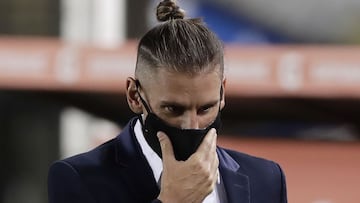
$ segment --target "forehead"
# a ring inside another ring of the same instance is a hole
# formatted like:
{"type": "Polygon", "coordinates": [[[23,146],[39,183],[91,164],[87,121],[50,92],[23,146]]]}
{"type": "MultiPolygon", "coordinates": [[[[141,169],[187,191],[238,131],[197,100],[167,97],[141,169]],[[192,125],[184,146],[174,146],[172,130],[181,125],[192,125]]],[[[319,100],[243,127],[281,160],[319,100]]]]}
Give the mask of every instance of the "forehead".
{"type": "Polygon", "coordinates": [[[203,72],[192,75],[171,71],[166,70],[168,69],[159,69],[146,83],[146,87],[144,87],[148,95],[149,99],[155,102],[159,102],[163,101],[174,102],[180,103],[186,105],[200,104],[216,100],[219,100],[220,94],[221,81],[218,71],[203,72]]]}

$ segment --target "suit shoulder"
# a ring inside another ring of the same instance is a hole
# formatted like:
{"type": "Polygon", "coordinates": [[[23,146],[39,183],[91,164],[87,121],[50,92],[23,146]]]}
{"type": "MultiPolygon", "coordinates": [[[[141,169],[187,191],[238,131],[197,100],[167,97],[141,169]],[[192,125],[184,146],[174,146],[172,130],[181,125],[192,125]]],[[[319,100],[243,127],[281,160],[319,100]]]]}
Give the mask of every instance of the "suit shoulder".
{"type": "Polygon", "coordinates": [[[59,161],[64,162],[70,165],[76,169],[80,170],[85,167],[88,168],[92,166],[93,167],[100,166],[104,164],[105,163],[109,163],[113,160],[115,160],[115,156],[114,156],[116,148],[116,137],[87,152],[79,154],[61,160],[59,161]]]}

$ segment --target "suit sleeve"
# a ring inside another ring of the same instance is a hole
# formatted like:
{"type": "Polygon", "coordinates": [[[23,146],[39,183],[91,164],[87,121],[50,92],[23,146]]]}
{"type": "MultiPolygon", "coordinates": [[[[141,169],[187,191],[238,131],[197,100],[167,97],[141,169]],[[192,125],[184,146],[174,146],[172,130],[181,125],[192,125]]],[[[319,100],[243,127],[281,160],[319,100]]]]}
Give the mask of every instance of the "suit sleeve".
{"type": "Polygon", "coordinates": [[[89,192],[82,182],[80,177],[78,173],[75,168],[74,168],[68,163],[64,161],[58,161],[51,165],[49,170],[48,177],[48,195],[49,203],[95,203],[95,200],[91,196],[89,192]]]}

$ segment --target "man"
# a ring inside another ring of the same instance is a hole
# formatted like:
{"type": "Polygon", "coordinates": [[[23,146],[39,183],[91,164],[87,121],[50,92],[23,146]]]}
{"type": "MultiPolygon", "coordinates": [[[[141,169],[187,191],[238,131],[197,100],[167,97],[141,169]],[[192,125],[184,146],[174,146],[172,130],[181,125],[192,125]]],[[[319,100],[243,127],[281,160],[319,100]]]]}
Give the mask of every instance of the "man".
{"type": "Polygon", "coordinates": [[[179,202],[232,203],[287,203],[285,180],[283,173],[277,163],[222,148],[216,146],[217,132],[220,126],[220,112],[225,104],[224,92],[226,83],[224,75],[223,52],[221,43],[212,32],[198,19],[184,19],[184,14],[173,1],[165,0],[159,4],[157,11],[158,20],[165,22],[150,30],[139,42],[135,78],[129,77],[126,82],[128,107],[139,116],[131,120],[118,137],[86,153],[55,162],[51,167],[49,173],[49,203],[72,202],[83,203],[102,202],[111,203],[116,202],[137,203],[154,202],[175,203],[179,202]]]}

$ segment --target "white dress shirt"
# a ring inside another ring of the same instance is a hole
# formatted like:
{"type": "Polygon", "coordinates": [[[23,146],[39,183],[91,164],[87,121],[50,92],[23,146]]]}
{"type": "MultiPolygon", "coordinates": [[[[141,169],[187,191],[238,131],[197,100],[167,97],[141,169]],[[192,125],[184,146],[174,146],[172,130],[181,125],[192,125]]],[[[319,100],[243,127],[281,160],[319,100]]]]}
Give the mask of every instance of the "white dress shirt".
{"type": "MultiPolygon", "coordinates": [[[[137,121],[134,128],[136,138],[140,145],[143,153],[149,164],[153,172],[156,181],[159,182],[160,177],[163,169],[162,161],[161,159],[151,147],[149,146],[144,137],[141,124],[139,120],[137,120],[137,121]]],[[[220,183],[220,175],[218,172],[218,180],[215,189],[204,199],[203,203],[219,203],[221,202],[219,196],[219,188],[221,188],[222,187],[220,183]]]]}

